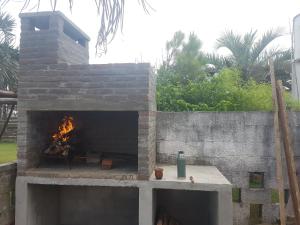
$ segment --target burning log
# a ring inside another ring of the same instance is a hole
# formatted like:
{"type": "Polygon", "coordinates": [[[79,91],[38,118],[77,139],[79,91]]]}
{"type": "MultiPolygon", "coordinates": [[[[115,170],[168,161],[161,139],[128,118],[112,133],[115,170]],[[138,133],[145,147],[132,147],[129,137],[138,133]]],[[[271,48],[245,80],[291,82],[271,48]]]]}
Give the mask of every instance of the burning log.
{"type": "Polygon", "coordinates": [[[58,130],[56,133],[51,136],[53,140],[49,147],[43,152],[46,156],[50,156],[53,157],[55,156],[59,158],[60,157],[70,160],[72,155],[71,150],[72,152],[72,147],[70,143],[70,141],[75,133],[75,130],[74,121],[73,117],[67,116],[66,115],[63,119],[61,124],[59,125],[58,130]]]}
{"type": "Polygon", "coordinates": [[[67,144],[65,145],[61,145],[60,143],[56,142],[54,143],[52,143],[44,152],[45,154],[50,155],[60,155],[66,157],[69,155],[69,151],[71,150],[71,146],[67,144]]]}

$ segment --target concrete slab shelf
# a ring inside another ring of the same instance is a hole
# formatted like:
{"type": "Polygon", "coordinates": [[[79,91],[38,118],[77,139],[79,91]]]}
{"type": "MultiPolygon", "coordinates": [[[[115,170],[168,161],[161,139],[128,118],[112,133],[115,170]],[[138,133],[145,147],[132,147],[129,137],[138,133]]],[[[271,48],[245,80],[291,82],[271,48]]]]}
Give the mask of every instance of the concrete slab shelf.
{"type": "MultiPolygon", "coordinates": [[[[212,166],[187,166],[187,173],[188,177],[193,175],[195,183],[192,184],[189,178],[183,179],[177,179],[176,174],[176,166],[170,165],[157,165],[164,168],[164,178],[161,180],[156,180],[153,174],[149,180],[131,180],[109,179],[78,177],[57,177],[43,176],[40,169],[36,171],[37,169],[28,170],[26,176],[18,176],[16,187],[17,198],[16,207],[16,225],[49,225],[42,222],[32,223],[32,221],[37,221],[35,212],[36,208],[32,208],[41,198],[44,194],[49,192],[55,196],[58,202],[69,203],[74,198],[79,198],[86,211],[92,202],[85,203],[84,197],[77,196],[78,193],[95,193],[103,199],[105,195],[101,194],[102,190],[108,191],[109,189],[114,190],[112,200],[107,199],[106,202],[111,209],[110,204],[115,204],[119,201],[118,196],[124,197],[123,193],[131,193],[130,196],[134,199],[138,198],[138,212],[136,208],[129,212],[137,216],[139,225],[154,225],[157,212],[160,206],[165,204],[165,202],[173,206],[167,209],[173,214],[177,214],[179,209],[175,206],[183,206],[188,207],[193,214],[191,222],[186,220],[190,225],[198,224],[197,213],[201,213],[202,217],[211,225],[232,225],[232,214],[231,197],[232,199],[231,185],[227,179],[222,175],[216,167],[212,166]],[[70,197],[69,190],[78,190],[74,196],[70,197]],[[40,176],[27,176],[36,172],[40,176]],[[26,218],[32,219],[25,224],[26,218]],[[30,212],[29,217],[25,212],[30,212]],[[196,210],[199,205],[200,209],[196,210]],[[34,195],[39,194],[39,196],[34,195]]],[[[68,220],[68,215],[64,214],[61,218],[68,220]]],[[[97,197],[91,202],[96,201],[98,206],[97,197]]],[[[39,221],[43,221],[42,217],[38,217],[39,221]]],[[[55,213],[53,218],[58,218],[55,213]]],[[[83,214],[81,220],[85,219],[83,214]]],[[[37,208],[42,212],[44,210],[37,208]]],[[[179,219],[185,218],[181,216],[179,219]]],[[[43,207],[41,203],[38,204],[43,207]]]]}

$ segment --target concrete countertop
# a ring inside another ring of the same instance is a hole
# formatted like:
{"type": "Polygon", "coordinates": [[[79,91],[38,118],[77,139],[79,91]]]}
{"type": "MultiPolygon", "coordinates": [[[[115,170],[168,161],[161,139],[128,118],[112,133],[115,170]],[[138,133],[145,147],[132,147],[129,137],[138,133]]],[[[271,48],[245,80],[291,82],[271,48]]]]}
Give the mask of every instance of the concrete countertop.
{"type": "Polygon", "coordinates": [[[173,165],[158,165],[155,167],[163,168],[163,177],[160,181],[155,178],[154,171],[150,179],[151,182],[158,188],[165,186],[165,188],[184,189],[202,189],[204,190],[208,188],[211,189],[212,186],[219,187],[224,187],[226,186],[231,187],[231,184],[222,174],[215,166],[198,166],[186,165],[186,178],[177,178],[177,166],[173,165]],[[194,182],[193,184],[190,179],[192,175],[194,182]]]}

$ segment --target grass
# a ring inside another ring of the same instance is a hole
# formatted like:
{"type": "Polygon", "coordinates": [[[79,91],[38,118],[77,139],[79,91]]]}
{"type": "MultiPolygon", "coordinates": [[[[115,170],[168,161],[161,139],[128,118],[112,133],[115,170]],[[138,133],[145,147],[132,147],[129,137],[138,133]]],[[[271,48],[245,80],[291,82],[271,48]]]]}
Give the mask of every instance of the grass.
{"type": "Polygon", "coordinates": [[[15,161],[17,156],[17,150],[16,143],[8,143],[0,142],[0,164],[5,163],[12,162],[10,161],[15,161]]]}

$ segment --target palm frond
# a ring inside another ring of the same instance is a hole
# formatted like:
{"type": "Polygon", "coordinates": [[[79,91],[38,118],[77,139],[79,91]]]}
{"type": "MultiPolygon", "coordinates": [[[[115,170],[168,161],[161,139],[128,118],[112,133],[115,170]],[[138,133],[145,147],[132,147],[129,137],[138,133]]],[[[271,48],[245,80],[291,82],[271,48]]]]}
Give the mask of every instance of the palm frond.
{"type": "Polygon", "coordinates": [[[9,15],[5,13],[1,12],[0,13],[0,43],[9,43],[9,44],[13,41],[14,37],[13,30],[15,28],[16,24],[15,20],[9,15]]]}
{"type": "Polygon", "coordinates": [[[236,34],[232,31],[227,31],[218,39],[217,40],[217,48],[225,47],[226,48],[231,52],[234,59],[235,59],[236,65],[238,67],[239,67],[247,62],[247,45],[245,45],[245,41],[243,37],[239,34],[236,34]]]}
{"type": "Polygon", "coordinates": [[[235,56],[239,55],[240,51],[240,47],[242,46],[242,42],[241,37],[240,35],[236,34],[231,30],[227,31],[225,31],[217,41],[216,48],[218,49],[224,47],[230,50],[233,55],[235,56]]]}
{"type": "Polygon", "coordinates": [[[231,67],[233,65],[233,61],[231,57],[226,57],[213,53],[207,53],[204,57],[205,59],[208,64],[212,64],[219,70],[225,67],[231,67]]]}
{"type": "Polygon", "coordinates": [[[251,48],[253,45],[254,44],[257,32],[257,30],[250,30],[250,32],[246,33],[243,37],[243,43],[248,49],[252,49],[251,48]]]}
{"type": "MultiPolygon", "coordinates": [[[[100,26],[98,32],[96,44],[96,50],[99,55],[107,52],[107,45],[113,40],[119,29],[123,30],[122,29],[123,25],[125,4],[125,0],[94,0],[99,19],[100,19],[100,26]]],[[[23,4],[21,12],[29,7],[30,3],[33,3],[34,7],[38,10],[41,2],[41,0],[20,0],[23,4]]],[[[137,0],[142,6],[143,10],[148,14],[150,14],[150,10],[154,10],[153,9],[150,4],[145,0],[137,0]]],[[[59,1],[57,0],[48,0],[52,9],[54,12],[59,1]]],[[[74,4],[74,0],[69,0],[69,8],[71,12],[74,4]]],[[[9,2],[13,0],[2,0],[2,3],[0,4],[2,7],[9,3],[9,2]]]]}
{"type": "Polygon", "coordinates": [[[251,50],[251,62],[253,63],[259,59],[260,54],[264,51],[267,46],[274,40],[279,37],[282,36],[282,32],[279,28],[275,30],[272,29],[264,33],[262,37],[254,44],[251,50]]]}

